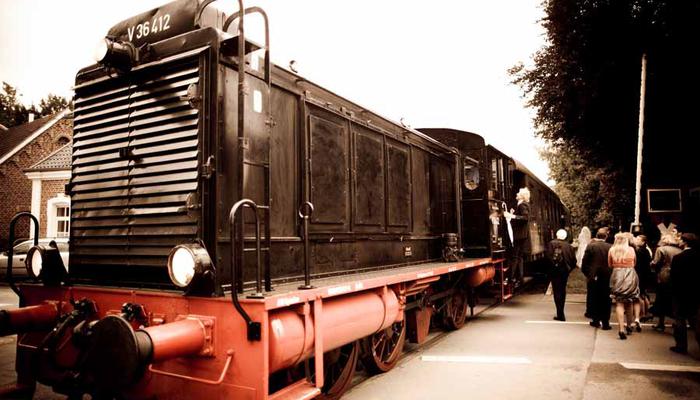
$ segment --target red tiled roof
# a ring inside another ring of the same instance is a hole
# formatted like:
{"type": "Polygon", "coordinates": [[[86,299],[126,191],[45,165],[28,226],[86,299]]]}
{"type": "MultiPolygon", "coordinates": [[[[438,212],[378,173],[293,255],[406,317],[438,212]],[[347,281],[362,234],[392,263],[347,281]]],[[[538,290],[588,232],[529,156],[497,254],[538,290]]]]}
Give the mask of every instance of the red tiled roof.
{"type": "Polygon", "coordinates": [[[0,131],[0,160],[9,153],[35,132],[43,126],[56,115],[52,115],[46,116],[29,123],[12,127],[5,131],[0,131]]]}

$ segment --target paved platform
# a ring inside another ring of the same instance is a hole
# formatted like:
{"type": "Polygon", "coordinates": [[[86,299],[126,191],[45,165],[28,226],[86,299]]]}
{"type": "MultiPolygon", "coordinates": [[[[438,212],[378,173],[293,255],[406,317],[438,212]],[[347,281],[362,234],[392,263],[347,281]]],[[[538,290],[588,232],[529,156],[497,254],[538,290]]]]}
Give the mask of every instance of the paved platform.
{"type": "Polygon", "coordinates": [[[566,306],[567,322],[553,321],[554,309],[552,297],[541,292],[520,295],[502,305],[487,310],[460,330],[444,336],[433,343],[416,350],[403,359],[396,368],[388,373],[370,378],[354,387],[342,398],[347,400],[430,399],[621,399],[700,399],[700,350],[691,338],[689,356],[672,353],[667,348],[673,344],[670,326],[664,334],[653,331],[649,325],[643,326],[643,332],[632,334],[626,341],[618,340],[615,324],[610,332],[590,327],[584,316],[585,294],[569,295],[566,306]]]}

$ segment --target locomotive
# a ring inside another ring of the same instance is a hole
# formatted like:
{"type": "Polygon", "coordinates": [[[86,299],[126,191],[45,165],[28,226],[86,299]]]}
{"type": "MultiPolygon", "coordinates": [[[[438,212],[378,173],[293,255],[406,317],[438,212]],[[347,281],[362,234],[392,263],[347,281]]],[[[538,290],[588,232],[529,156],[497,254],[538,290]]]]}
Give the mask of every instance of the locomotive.
{"type": "Polygon", "coordinates": [[[54,246],[36,245],[26,258],[29,281],[15,282],[8,264],[8,277],[20,300],[20,308],[0,311],[0,334],[17,334],[17,391],[32,393],[37,381],[73,398],[87,393],[96,398],[201,398],[280,399],[339,398],[350,385],[359,360],[372,373],[386,372],[397,364],[404,342],[424,343],[432,323],[458,330],[476,300],[475,288],[495,282],[504,301],[513,289],[506,282],[509,243],[503,212],[513,205],[513,189],[522,186],[533,190],[529,253],[532,259],[542,254],[542,243],[566,211],[556,195],[519,163],[485,143],[478,134],[447,129],[414,130],[391,121],[270,62],[269,34],[261,45],[245,38],[244,17],[258,13],[267,26],[267,15],[259,7],[243,8],[229,16],[211,6],[212,0],[178,0],[125,20],[111,28],[95,55],[99,63],[80,70],[76,76],[72,176],[67,189],[71,194],[70,266],[64,266],[54,246]]]}

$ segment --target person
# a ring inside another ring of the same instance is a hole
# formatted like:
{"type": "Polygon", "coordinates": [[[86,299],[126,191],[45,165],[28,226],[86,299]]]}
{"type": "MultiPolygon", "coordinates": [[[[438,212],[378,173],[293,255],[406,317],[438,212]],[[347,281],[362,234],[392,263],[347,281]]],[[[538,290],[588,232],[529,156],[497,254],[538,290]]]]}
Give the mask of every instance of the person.
{"type": "Polygon", "coordinates": [[[670,348],[671,351],[683,354],[687,353],[687,325],[689,321],[695,329],[696,340],[700,346],[700,335],[697,324],[698,302],[697,283],[700,276],[700,258],[698,252],[696,235],[684,232],[681,236],[680,245],[683,251],[674,257],[671,264],[671,288],[673,300],[674,319],[673,334],[676,344],[670,348]]]}
{"type": "Polygon", "coordinates": [[[597,230],[596,236],[587,247],[582,258],[582,271],[586,275],[589,289],[591,293],[590,325],[594,327],[602,327],[603,330],[611,330],[609,323],[611,312],[610,283],[610,268],[608,264],[608,255],[611,245],[607,241],[609,234],[609,229],[604,227],[597,230]]]}
{"type": "MultiPolygon", "coordinates": [[[[578,268],[582,268],[582,261],[585,250],[587,246],[591,240],[591,231],[587,226],[583,226],[579,234],[577,239],[576,254],[576,265],[578,268]]],[[[587,281],[586,303],[586,307],[585,311],[584,316],[588,318],[591,316],[591,312],[592,296],[593,292],[592,287],[592,283],[587,281]]],[[[585,276],[587,273],[582,270],[585,276]]]]}
{"type": "Polygon", "coordinates": [[[566,240],[568,235],[565,229],[559,229],[556,234],[556,238],[549,242],[546,249],[546,257],[549,264],[549,271],[556,311],[556,315],[553,320],[566,321],[565,316],[564,309],[566,297],[566,287],[569,274],[576,266],[576,260],[573,248],[566,240]]]}
{"type": "Polygon", "coordinates": [[[608,253],[608,263],[611,269],[610,284],[611,298],[616,302],[616,314],[619,326],[619,338],[624,341],[632,331],[630,317],[632,314],[630,308],[634,308],[634,320],[637,332],[641,331],[641,326],[639,320],[639,281],[634,268],[636,261],[636,257],[634,249],[629,245],[631,234],[620,232],[615,235],[614,243],[608,253]],[[627,324],[625,324],[625,316],[626,310],[628,315],[627,324]]]}
{"type": "Polygon", "coordinates": [[[577,242],[578,244],[576,252],[576,266],[580,269],[582,265],[582,261],[585,250],[587,246],[591,241],[591,231],[587,226],[583,226],[578,236],[577,242]]]}
{"type": "Polygon", "coordinates": [[[635,272],[637,273],[639,281],[640,297],[639,301],[640,305],[640,320],[644,321],[648,320],[647,314],[649,309],[649,300],[647,291],[650,285],[651,269],[650,271],[651,252],[646,243],[646,236],[641,234],[635,237],[632,244],[635,249],[636,260],[635,267],[635,272]]]}
{"type": "Polygon", "coordinates": [[[651,268],[653,268],[657,276],[657,284],[655,300],[652,309],[652,313],[658,317],[658,322],[652,329],[662,333],[665,329],[665,317],[672,315],[672,302],[671,293],[670,270],[672,261],[675,256],[681,252],[678,242],[673,234],[667,233],[661,237],[653,258],[651,262],[651,268]]]}
{"type": "Polygon", "coordinates": [[[509,212],[505,212],[504,216],[512,221],[513,229],[514,242],[511,278],[516,281],[516,285],[520,283],[524,276],[524,251],[529,235],[529,225],[528,225],[530,209],[530,192],[527,186],[519,189],[516,195],[517,207],[509,212]]]}

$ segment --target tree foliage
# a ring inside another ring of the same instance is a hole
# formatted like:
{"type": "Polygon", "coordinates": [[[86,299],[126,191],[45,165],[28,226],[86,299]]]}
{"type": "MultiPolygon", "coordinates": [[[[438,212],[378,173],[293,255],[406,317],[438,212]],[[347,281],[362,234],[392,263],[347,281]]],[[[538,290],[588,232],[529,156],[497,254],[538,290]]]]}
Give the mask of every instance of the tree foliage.
{"type": "Polygon", "coordinates": [[[5,82],[2,82],[2,90],[0,93],[0,124],[10,127],[26,123],[31,112],[36,118],[54,114],[68,107],[72,108],[72,101],[54,94],[49,94],[41,100],[38,109],[33,105],[26,107],[19,99],[20,95],[15,87],[5,82]]]}
{"type": "Polygon", "coordinates": [[[63,110],[68,107],[72,108],[72,101],[68,101],[66,98],[53,94],[49,94],[47,97],[41,100],[39,106],[41,110],[41,114],[42,116],[54,114],[63,110]]]}
{"type": "Polygon", "coordinates": [[[645,138],[646,166],[654,166],[653,175],[672,175],[679,162],[690,159],[691,152],[687,147],[679,149],[675,141],[690,129],[697,130],[694,116],[699,102],[696,98],[700,84],[695,72],[697,42],[700,37],[700,0],[543,0],[546,16],[541,23],[546,31],[547,44],[534,55],[534,67],[527,69],[522,63],[511,68],[512,80],[522,88],[528,105],[536,110],[535,125],[537,134],[551,144],[547,158],[558,188],[572,210],[580,210],[580,224],[610,224],[614,214],[631,215],[633,202],[630,196],[634,189],[640,86],[640,68],[642,53],[648,56],[645,138]],[[588,212],[583,207],[600,206],[588,212]]]}

